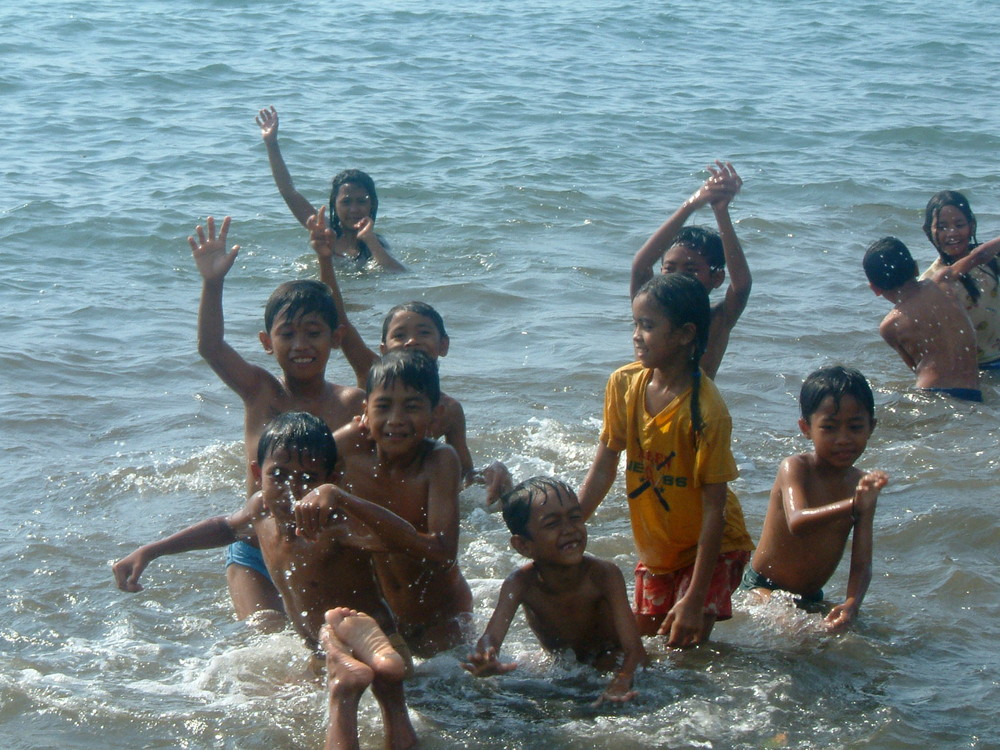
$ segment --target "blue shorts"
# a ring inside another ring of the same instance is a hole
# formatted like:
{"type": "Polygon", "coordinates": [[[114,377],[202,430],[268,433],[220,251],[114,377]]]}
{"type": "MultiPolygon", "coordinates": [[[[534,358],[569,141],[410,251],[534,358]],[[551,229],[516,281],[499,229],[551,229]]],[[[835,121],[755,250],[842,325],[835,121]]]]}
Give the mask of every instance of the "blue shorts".
{"type": "Polygon", "coordinates": [[[261,552],[259,548],[241,540],[233,543],[227,547],[226,554],[226,567],[233,564],[241,565],[257,572],[264,576],[269,582],[273,582],[268,572],[261,552]]]}
{"type": "Polygon", "coordinates": [[[979,363],[978,366],[980,370],[996,370],[1000,369],[1000,359],[996,359],[991,361],[979,363]]]}
{"type": "Polygon", "coordinates": [[[982,402],[983,400],[981,391],[979,389],[965,388],[927,388],[923,389],[928,392],[941,393],[959,399],[976,402],[982,402]]]}
{"type": "MultiPolygon", "coordinates": [[[[740,586],[741,589],[748,590],[758,588],[768,589],[772,591],[777,590],[784,590],[780,585],[753,569],[749,564],[745,570],[740,586]]],[[[822,603],[824,597],[824,593],[821,588],[818,592],[808,595],[796,595],[795,603],[814,604],[822,603]]]]}

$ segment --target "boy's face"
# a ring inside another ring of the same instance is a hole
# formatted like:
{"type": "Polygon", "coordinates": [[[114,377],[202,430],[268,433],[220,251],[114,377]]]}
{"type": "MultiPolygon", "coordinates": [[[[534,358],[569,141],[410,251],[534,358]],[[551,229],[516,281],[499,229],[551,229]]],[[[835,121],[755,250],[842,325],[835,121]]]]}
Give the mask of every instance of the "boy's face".
{"type": "Polygon", "coordinates": [[[288,451],[279,447],[265,458],[263,466],[258,466],[255,461],[252,468],[260,483],[265,505],[273,512],[289,513],[293,502],[300,500],[313,490],[329,481],[329,473],[324,461],[315,457],[288,451]]]}
{"type": "Polygon", "coordinates": [[[815,453],[820,460],[836,468],[843,469],[851,467],[864,451],[875,424],[868,412],[859,400],[852,395],[846,394],[841,398],[838,410],[832,394],[825,397],[808,422],[804,419],[799,420],[800,430],[813,442],[815,453]]]}
{"type": "Polygon", "coordinates": [[[661,272],[665,274],[678,273],[685,273],[697,279],[709,292],[718,287],[723,283],[725,276],[724,270],[713,271],[704,257],[695,251],[683,245],[675,244],[669,248],[662,258],[661,272]]]}
{"type": "Polygon", "coordinates": [[[260,334],[260,340],[266,352],[273,354],[286,377],[295,380],[306,380],[325,377],[325,370],[331,350],[339,345],[341,329],[333,330],[318,312],[311,312],[299,316],[291,320],[282,312],[275,318],[271,330],[260,334]]]}
{"type": "Polygon", "coordinates": [[[430,433],[430,428],[436,411],[431,405],[430,399],[423,393],[397,380],[390,385],[377,385],[368,395],[365,403],[363,421],[381,453],[391,456],[407,455],[419,450],[424,440],[430,433]]]}
{"type": "Polygon", "coordinates": [[[435,361],[440,357],[447,354],[449,343],[448,337],[442,337],[438,328],[432,319],[415,312],[403,310],[394,315],[387,330],[385,339],[381,345],[381,354],[398,349],[415,349],[423,352],[435,361]]]}
{"type": "Polygon", "coordinates": [[[527,529],[530,537],[512,536],[512,543],[519,553],[537,562],[568,566],[577,565],[583,560],[587,541],[587,532],[581,508],[575,494],[564,495],[555,488],[549,488],[544,495],[533,498],[527,529]]]}

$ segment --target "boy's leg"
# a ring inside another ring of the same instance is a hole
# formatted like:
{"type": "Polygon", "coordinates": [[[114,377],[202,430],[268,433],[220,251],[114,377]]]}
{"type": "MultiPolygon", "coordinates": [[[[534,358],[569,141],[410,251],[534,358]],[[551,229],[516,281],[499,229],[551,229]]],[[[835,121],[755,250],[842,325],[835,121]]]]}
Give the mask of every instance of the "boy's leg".
{"type": "Polygon", "coordinates": [[[244,620],[259,613],[262,615],[254,618],[254,625],[266,631],[275,631],[283,629],[285,625],[284,608],[279,594],[268,576],[259,548],[239,540],[227,549],[226,564],[227,581],[231,598],[238,619],[244,620]]]}
{"type": "Polygon", "coordinates": [[[329,697],[329,721],[325,749],[330,750],[358,750],[357,713],[360,696],[374,678],[374,673],[368,666],[354,659],[329,626],[325,626],[321,629],[320,642],[325,651],[329,697]]]}

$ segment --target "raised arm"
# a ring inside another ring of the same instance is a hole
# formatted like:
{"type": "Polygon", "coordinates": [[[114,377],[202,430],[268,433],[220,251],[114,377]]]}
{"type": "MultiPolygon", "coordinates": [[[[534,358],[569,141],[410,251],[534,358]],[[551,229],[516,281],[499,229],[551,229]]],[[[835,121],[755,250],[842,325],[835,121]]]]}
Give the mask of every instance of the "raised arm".
{"type": "Polygon", "coordinates": [[[297,220],[305,227],[308,218],[316,213],[315,208],[295,188],[289,172],[281,154],[278,142],[278,115],[276,109],[272,106],[260,110],[255,120],[261,131],[261,135],[266,147],[272,175],[282,197],[297,220]]]}
{"type": "Polygon", "coordinates": [[[712,197],[710,201],[716,220],[722,244],[729,281],[723,306],[726,327],[730,330],[735,324],[745,308],[749,298],[752,282],[750,271],[745,256],[729,214],[729,205],[742,186],[742,181],[730,162],[716,162],[717,168],[708,167],[715,181],[711,191],[712,197]]]}
{"type": "Polygon", "coordinates": [[[310,244],[317,256],[321,281],[329,287],[335,302],[339,321],[343,331],[341,342],[341,349],[355,373],[357,385],[364,388],[371,365],[378,359],[378,354],[366,346],[357,329],[349,322],[343,297],[338,284],[332,259],[335,236],[326,221],[326,207],[321,207],[319,212],[309,217],[306,224],[310,232],[310,244]]]}
{"type": "Polygon", "coordinates": [[[407,269],[390,254],[386,245],[376,233],[374,220],[369,217],[365,217],[359,221],[356,227],[357,236],[368,248],[375,263],[384,269],[396,272],[402,272],[407,269]]]}
{"type": "Polygon", "coordinates": [[[836,631],[845,628],[855,620],[872,578],[873,533],[873,520],[879,492],[888,482],[888,475],[881,471],[873,471],[864,475],[860,481],[853,498],[854,516],[854,523],[850,569],[846,597],[843,603],[832,608],[824,620],[830,631],[836,631]]]}
{"type": "Polygon", "coordinates": [[[226,251],[226,240],[231,220],[228,216],[223,220],[220,232],[216,237],[214,217],[208,216],[207,221],[207,236],[204,228],[200,225],[196,227],[197,241],[193,236],[188,237],[194,260],[203,281],[198,320],[198,351],[222,380],[246,402],[258,394],[265,371],[248,363],[225,341],[222,297],[224,279],[237,257],[239,246],[234,245],[231,251],[226,251]]]}
{"type": "Polygon", "coordinates": [[[578,492],[578,498],[585,521],[590,518],[611,488],[616,476],[620,453],[609,448],[603,441],[599,441],[594,460],[578,492]]]}
{"type": "Polygon", "coordinates": [[[976,267],[987,263],[1000,253],[1000,236],[979,245],[967,255],[949,266],[944,266],[934,275],[933,280],[937,283],[944,281],[950,281],[963,274],[967,273],[976,267]]]}
{"type": "Polygon", "coordinates": [[[634,297],[643,284],[655,275],[655,266],[673,243],[676,236],[693,213],[699,208],[709,203],[715,197],[720,197],[718,171],[710,167],[710,176],[703,185],[682,204],[653,234],[636,253],[632,261],[630,291],[630,297],[634,297]]]}
{"type": "Polygon", "coordinates": [[[523,599],[524,585],[524,573],[518,569],[503,582],[496,607],[484,633],[477,643],[475,652],[469,655],[466,662],[462,663],[463,668],[478,677],[508,673],[517,667],[515,663],[502,663],[499,658],[499,652],[513,618],[523,599]]]}

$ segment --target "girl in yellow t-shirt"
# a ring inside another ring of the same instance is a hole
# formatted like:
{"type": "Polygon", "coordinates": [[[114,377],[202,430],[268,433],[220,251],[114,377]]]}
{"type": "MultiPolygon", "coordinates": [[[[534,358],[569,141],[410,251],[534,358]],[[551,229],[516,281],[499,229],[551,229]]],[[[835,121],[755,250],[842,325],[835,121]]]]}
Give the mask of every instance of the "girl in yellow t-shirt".
{"type": "Polygon", "coordinates": [[[701,372],[699,362],[706,345],[710,321],[709,298],[703,286],[684,273],[656,276],[639,289],[632,302],[636,361],[612,373],[605,393],[604,424],[594,460],[578,496],[585,515],[589,517],[609,491],[615,479],[621,451],[626,451],[626,485],[633,533],[639,557],[636,573],[635,610],[642,635],[668,635],[668,646],[684,647],[707,640],[716,620],[731,618],[731,593],[737,588],[753,545],[746,531],[741,508],[726,484],[738,475],[730,449],[731,419],[714,383],[701,372]]]}

